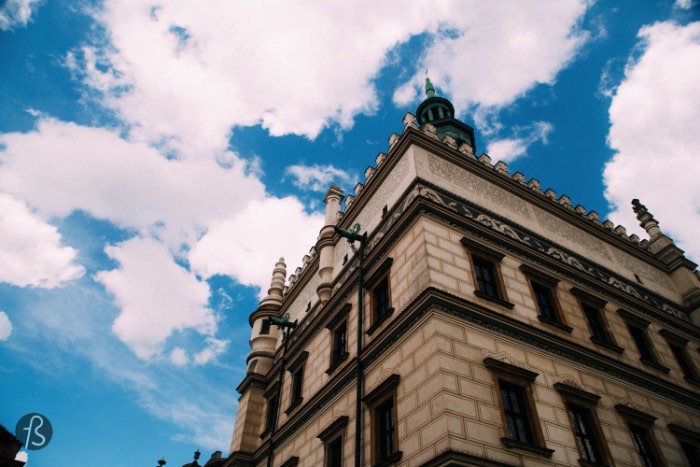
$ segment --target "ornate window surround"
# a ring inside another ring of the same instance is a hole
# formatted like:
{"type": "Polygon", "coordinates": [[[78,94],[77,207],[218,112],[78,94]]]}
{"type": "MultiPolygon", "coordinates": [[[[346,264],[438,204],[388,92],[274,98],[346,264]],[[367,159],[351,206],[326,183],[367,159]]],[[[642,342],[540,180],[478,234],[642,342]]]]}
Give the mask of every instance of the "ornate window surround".
{"type": "Polygon", "coordinates": [[[505,255],[502,253],[478,242],[468,237],[462,237],[460,242],[468,252],[471,268],[472,280],[475,288],[474,293],[477,297],[490,301],[505,308],[512,309],[515,305],[508,301],[507,292],[500,269],[500,264],[505,255]],[[493,297],[479,290],[474,259],[475,256],[484,260],[487,262],[492,263],[494,276],[497,282],[497,287],[498,297],[493,297]]]}

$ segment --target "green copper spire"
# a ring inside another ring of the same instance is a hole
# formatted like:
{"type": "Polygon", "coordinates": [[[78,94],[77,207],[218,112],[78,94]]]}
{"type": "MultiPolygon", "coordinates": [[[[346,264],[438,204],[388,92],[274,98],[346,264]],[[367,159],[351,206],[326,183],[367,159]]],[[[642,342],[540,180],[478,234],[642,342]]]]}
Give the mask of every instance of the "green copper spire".
{"type": "Polygon", "coordinates": [[[436,93],[435,89],[433,85],[428,77],[426,77],[425,88],[425,90],[427,97],[434,97],[436,93]]]}

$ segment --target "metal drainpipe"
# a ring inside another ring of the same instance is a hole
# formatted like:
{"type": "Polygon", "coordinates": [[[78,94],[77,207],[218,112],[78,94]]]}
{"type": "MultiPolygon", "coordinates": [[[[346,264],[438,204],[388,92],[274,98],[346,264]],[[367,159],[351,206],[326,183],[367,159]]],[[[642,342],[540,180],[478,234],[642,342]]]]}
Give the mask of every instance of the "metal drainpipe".
{"type": "Polygon", "coordinates": [[[274,452],[274,442],[273,438],[276,431],[277,419],[279,416],[279,410],[281,405],[282,395],[282,390],[285,367],[285,363],[289,334],[292,328],[291,324],[297,325],[294,323],[287,323],[288,325],[283,328],[283,350],[281,358],[281,365],[280,374],[278,380],[278,385],[279,385],[275,417],[272,421],[272,425],[270,431],[270,442],[268,450],[267,467],[272,467],[273,456],[274,452]]]}
{"type": "Polygon", "coordinates": [[[355,433],[355,448],[356,452],[355,459],[355,467],[361,467],[362,461],[362,403],[363,381],[363,367],[361,359],[363,328],[363,296],[364,282],[363,271],[364,249],[367,236],[364,234],[360,239],[360,246],[358,252],[358,275],[358,293],[357,346],[357,367],[356,408],[355,433]]]}

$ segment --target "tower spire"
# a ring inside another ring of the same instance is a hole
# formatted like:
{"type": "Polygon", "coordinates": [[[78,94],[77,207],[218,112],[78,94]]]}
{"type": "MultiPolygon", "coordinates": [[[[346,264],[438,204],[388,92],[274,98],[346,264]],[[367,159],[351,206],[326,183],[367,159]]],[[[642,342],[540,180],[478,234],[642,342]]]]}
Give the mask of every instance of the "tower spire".
{"type": "Polygon", "coordinates": [[[426,75],[425,86],[425,91],[426,95],[428,98],[433,97],[436,95],[436,91],[434,86],[430,80],[426,75]]]}

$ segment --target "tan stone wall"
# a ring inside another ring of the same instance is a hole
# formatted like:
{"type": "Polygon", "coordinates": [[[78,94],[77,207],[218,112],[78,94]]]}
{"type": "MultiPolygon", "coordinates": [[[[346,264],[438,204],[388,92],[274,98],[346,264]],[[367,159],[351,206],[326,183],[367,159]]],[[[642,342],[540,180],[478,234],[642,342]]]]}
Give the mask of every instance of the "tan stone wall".
{"type": "Polygon", "coordinates": [[[251,452],[258,448],[262,442],[259,437],[264,421],[264,413],[266,406],[263,396],[263,391],[259,388],[251,387],[247,392],[242,395],[239,401],[235,426],[232,440],[230,448],[230,452],[240,451],[251,452]]]}
{"type": "MultiPolygon", "coordinates": [[[[668,275],[644,261],[638,259],[625,252],[561,218],[533,205],[521,198],[472,172],[459,167],[418,147],[414,147],[412,154],[415,159],[416,175],[461,197],[474,202],[479,205],[553,241],[605,267],[612,269],[634,283],[636,274],[643,278],[644,286],[657,293],[677,302],[682,302],[681,296],[673,286],[668,275]]],[[[583,224],[592,222],[581,217],[583,224]]]]}
{"type": "MultiPolygon", "coordinates": [[[[590,342],[590,332],[584,317],[579,301],[571,294],[570,289],[577,285],[564,279],[559,282],[556,292],[566,323],[574,329],[570,334],[555,327],[544,324],[537,319],[538,313],[527,278],[519,268],[525,261],[507,254],[500,264],[499,268],[505,285],[507,299],[516,306],[511,310],[474,295],[475,288],[469,254],[460,241],[464,234],[431,218],[424,217],[416,225],[423,226],[426,246],[430,285],[437,288],[484,306],[582,345],[621,360],[628,364],[695,391],[697,386],[685,381],[679,366],[666,341],[657,331],[665,327],[652,321],[647,331],[660,363],[672,370],[668,375],[644,365],[639,359],[640,355],[635,344],[630,335],[623,319],[618,315],[617,310],[623,307],[632,313],[634,310],[609,301],[604,310],[605,317],[617,344],[626,350],[620,355],[590,342]]],[[[700,354],[692,351],[688,355],[694,362],[696,368],[700,368],[700,354]]],[[[700,343],[690,341],[688,349],[696,349],[700,343]]],[[[595,291],[589,291],[595,296],[595,291]]]]}

